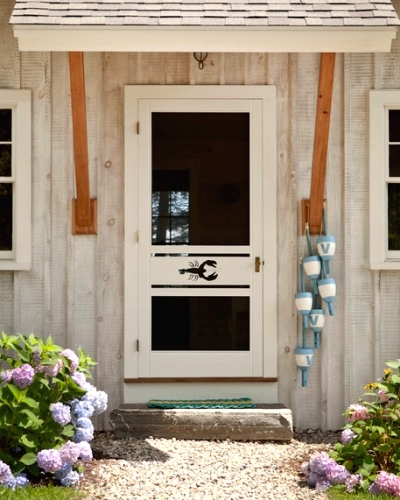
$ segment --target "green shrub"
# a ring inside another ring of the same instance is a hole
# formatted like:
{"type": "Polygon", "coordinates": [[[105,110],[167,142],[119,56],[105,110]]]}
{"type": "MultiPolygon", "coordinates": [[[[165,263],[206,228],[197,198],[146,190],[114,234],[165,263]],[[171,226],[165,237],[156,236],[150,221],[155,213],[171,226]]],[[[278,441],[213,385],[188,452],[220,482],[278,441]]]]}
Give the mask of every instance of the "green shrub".
{"type": "Polygon", "coordinates": [[[98,391],[86,379],[91,378],[90,370],[96,363],[79,348],[78,354],[69,349],[64,349],[54,344],[51,336],[45,341],[32,334],[28,337],[21,335],[6,336],[3,331],[0,342],[0,358],[2,365],[0,392],[0,484],[13,488],[26,485],[29,478],[37,477],[45,472],[52,474],[65,486],[73,486],[79,482],[78,458],[85,462],[92,458],[89,442],[93,437],[93,426],[89,417],[106,410],[107,396],[103,391],[98,391]]]}

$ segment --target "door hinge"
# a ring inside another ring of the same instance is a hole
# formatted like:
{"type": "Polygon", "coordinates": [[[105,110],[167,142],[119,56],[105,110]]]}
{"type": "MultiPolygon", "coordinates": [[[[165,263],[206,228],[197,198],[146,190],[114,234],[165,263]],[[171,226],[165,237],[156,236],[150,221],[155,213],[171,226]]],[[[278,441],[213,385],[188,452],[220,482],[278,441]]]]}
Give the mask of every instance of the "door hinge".
{"type": "Polygon", "coordinates": [[[136,231],[136,242],[139,243],[139,231],[136,231]]]}
{"type": "Polygon", "coordinates": [[[139,339],[137,339],[136,342],[136,351],[139,352],[139,339]]]}
{"type": "Polygon", "coordinates": [[[140,122],[137,122],[136,125],[136,132],[139,136],[140,132],[140,122]]]}

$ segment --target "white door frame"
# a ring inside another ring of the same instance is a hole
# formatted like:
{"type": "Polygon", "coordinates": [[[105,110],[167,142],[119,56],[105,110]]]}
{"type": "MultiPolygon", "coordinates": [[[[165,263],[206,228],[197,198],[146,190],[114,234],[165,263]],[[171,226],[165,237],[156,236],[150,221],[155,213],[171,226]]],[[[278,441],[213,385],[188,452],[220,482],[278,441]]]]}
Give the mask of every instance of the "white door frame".
{"type": "MultiPolygon", "coordinates": [[[[139,120],[139,107],[148,106],[149,99],[162,104],[162,111],[168,111],[168,99],[181,100],[191,99],[191,111],[198,105],[199,111],[204,111],[204,104],[212,105],[213,100],[235,100],[239,108],[246,108],[249,102],[256,103],[254,110],[260,109],[261,128],[254,137],[257,142],[262,141],[261,154],[259,160],[262,164],[262,186],[266,194],[260,208],[260,218],[264,221],[261,259],[264,263],[262,276],[264,293],[254,299],[263,301],[262,308],[264,319],[264,331],[255,356],[255,369],[251,372],[253,377],[273,378],[277,376],[277,297],[276,198],[276,106],[275,87],[265,86],[125,86],[125,93],[125,370],[124,379],[152,378],[147,366],[143,366],[143,355],[139,367],[138,342],[140,338],[140,349],[149,352],[148,333],[141,330],[147,327],[140,323],[140,291],[138,287],[138,277],[140,273],[150,276],[150,263],[139,266],[139,257],[144,248],[141,244],[141,235],[138,242],[138,208],[143,191],[138,189],[138,179],[137,164],[145,164],[151,156],[149,150],[143,150],[143,144],[139,150],[139,136],[136,131],[139,120]]],[[[186,353],[177,354],[183,360],[186,353]]],[[[219,354],[210,352],[211,358],[219,354]]],[[[170,374],[178,378],[179,372],[170,374]]],[[[174,104],[172,111],[176,111],[176,100],[174,104]]],[[[146,128],[146,123],[139,126],[146,128]]],[[[238,376],[244,375],[239,372],[238,376]]]]}

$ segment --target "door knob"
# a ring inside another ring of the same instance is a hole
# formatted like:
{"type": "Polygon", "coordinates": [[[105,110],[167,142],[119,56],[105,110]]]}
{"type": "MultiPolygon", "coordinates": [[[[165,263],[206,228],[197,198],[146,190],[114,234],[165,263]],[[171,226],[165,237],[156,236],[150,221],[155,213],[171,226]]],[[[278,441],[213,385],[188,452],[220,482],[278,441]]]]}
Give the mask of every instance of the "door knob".
{"type": "Polygon", "coordinates": [[[255,257],[255,272],[258,273],[260,272],[260,268],[261,262],[260,257],[255,257]]]}

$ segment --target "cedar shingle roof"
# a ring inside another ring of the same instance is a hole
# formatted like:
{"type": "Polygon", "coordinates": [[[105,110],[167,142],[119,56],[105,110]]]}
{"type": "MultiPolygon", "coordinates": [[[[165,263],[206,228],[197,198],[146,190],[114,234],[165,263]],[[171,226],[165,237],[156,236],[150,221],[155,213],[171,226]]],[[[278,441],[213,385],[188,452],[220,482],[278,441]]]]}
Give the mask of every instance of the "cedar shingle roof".
{"type": "Polygon", "coordinates": [[[232,0],[228,1],[204,0],[86,0],[16,0],[10,23],[17,25],[134,26],[215,26],[306,27],[374,27],[395,26],[400,24],[399,20],[390,0],[256,0],[232,0]]]}

